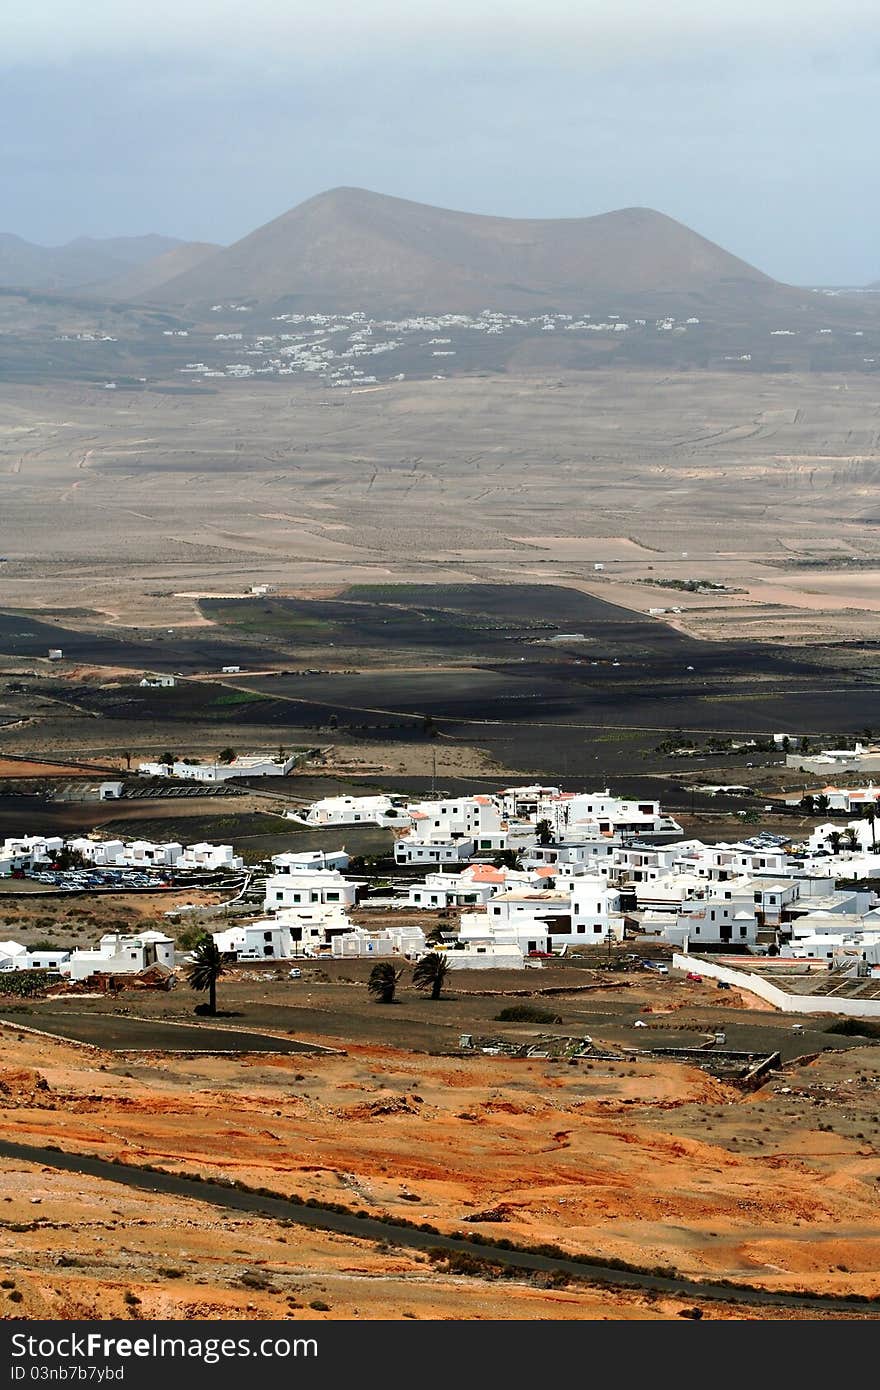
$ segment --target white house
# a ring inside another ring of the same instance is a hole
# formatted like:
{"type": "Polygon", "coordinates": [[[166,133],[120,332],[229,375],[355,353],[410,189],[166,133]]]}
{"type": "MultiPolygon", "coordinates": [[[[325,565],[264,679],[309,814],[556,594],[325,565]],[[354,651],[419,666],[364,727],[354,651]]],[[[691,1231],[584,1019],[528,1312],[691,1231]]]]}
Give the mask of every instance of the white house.
{"type": "Polygon", "coordinates": [[[15,970],[39,970],[56,971],[63,974],[67,972],[71,953],[62,949],[32,951],[13,941],[0,942],[0,972],[15,970]]]}
{"type": "Polygon", "coordinates": [[[550,940],[547,924],[534,917],[507,921],[496,921],[485,911],[462,914],[457,941],[466,945],[497,944],[503,946],[513,946],[524,955],[541,953],[546,954],[550,948],[550,940]]]}
{"type": "Polygon", "coordinates": [[[407,827],[411,821],[402,803],[386,795],[358,796],[338,796],[321,799],[311,805],[303,819],[305,824],[312,826],[344,826],[362,824],[372,824],[384,827],[407,827]]]}
{"type": "Polygon", "coordinates": [[[395,862],[399,865],[461,864],[467,862],[475,852],[474,841],[465,839],[451,840],[425,840],[416,835],[408,834],[395,841],[394,852],[395,862]]]}
{"type": "MultiPolygon", "coordinates": [[[[598,877],[579,876],[563,889],[517,889],[496,894],[487,904],[486,913],[491,925],[508,927],[546,929],[552,950],[565,945],[584,945],[607,941],[610,935],[614,940],[623,940],[624,918],[620,908],[620,892],[598,877]]],[[[540,946],[528,946],[527,950],[540,950],[540,946]]]]}
{"type": "Polygon", "coordinates": [[[407,811],[412,823],[411,837],[425,843],[444,843],[460,839],[473,842],[475,852],[488,853],[524,847],[535,843],[535,830],[530,821],[512,816],[505,810],[502,798],[479,794],[407,804],[407,811]]]}
{"type": "Polygon", "coordinates": [[[171,867],[176,864],[182,851],[182,845],[176,842],[157,843],[146,841],[134,841],[125,844],[114,862],[118,866],[147,867],[171,867]]]}
{"type": "Polygon", "coordinates": [[[136,973],[158,963],[173,970],[175,962],[175,949],[173,940],[158,931],[149,930],[135,935],[127,935],[119,933],[107,933],[101,938],[97,948],[90,950],[77,949],[71,954],[68,964],[72,981],[83,980],[96,973],[116,974],[136,973]]]}
{"type": "Polygon", "coordinates": [[[451,906],[473,906],[484,905],[496,893],[510,887],[542,886],[539,875],[486,864],[472,864],[456,873],[442,871],[428,874],[425,879],[409,887],[407,893],[409,906],[424,909],[445,908],[451,906]]]}
{"type": "Polygon", "coordinates": [[[348,867],[351,858],[345,849],[336,851],[314,850],[295,853],[283,853],[273,856],[271,860],[275,874],[312,872],[326,869],[344,872],[348,867]]]}
{"type": "Polygon", "coordinates": [[[189,845],[179,854],[174,867],[179,870],[201,870],[210,871],[225,870],[236,871],[242,869],[244,862],[242,857],[235,854],[233,845],[217,845],[207,842],[189,845]]]}
{"type": "Polygon", "coordinates": [[[356,903],[359,884],[347,879],[336,870],[320,869],[290,873],[284,872],[271,875],[266,880],[264,907],[265,911],[319,905],[323,906],[350,907],[356,903]]]}
{"type": "Polygon", "coordinates": [[[387,957],[395,956],[415,960],[425,952],[426,944],[424,932],[419,927],[407,926],[403,927],[392,927],[373,932],[357,927],[346,933],[334,936],[331,944],[332,956],[340,958],[356,958],[368,956],[387,957]]]}
{"type": "Polygon", "coordinates": [[[614,796],[607,790],[601,793],[561,793],[540,803],[536,815],[537,820],[545,819],[549,822],[555,840],[564,841],[594,838],[598,835],[632,834],[681,834],[681,826],[672,818],[662,812],[657,801],[627,799],[614,796]]]}
{"type": "Polygon", "coordinates": [[[236,925],[213,934],[214,943],[222,953],[234,955],[238,960],[286,959],[293,954],[289,925],[285,922],[268,920],[244,925],[236,925]]]}
{"type": "Polygon", "coordinates": [[[17,869],[33,868],[39,865],[51,863],[53,857],[64,847],[64,839],[59,836],[46,836],[37,835],[6,838],[0,845],[0,874],[7,876],[17,869]]]}
{"type": "Polygon", "coordinates": [[[195,763],[176,760],[173,764],[154,762],[140,763],[138,770],[141,775],[152,777],[175,778],[209,784],[218,784],[237,777],[271,776],[276,777],[286,776],[297,763],[294,756],[277,760],[265,755],[244,755],[233,759],[227,763],[195,763]]]}
{"type": "Polygon", "coordinates": [[[487,942],[469,941],[445,949],[445,958],[451,970],[480,969],[511,969],[520,970],[525,968],[525,959],[523,951],[515,944],[508,942],[487,942]]]}
{"type": "Polygon", "coordinates": [[[539,808],[554,798],[563,795],[558,787],[535,784],[530,786],[505,788],[499,795],[498,799],[505,816],[535,820],[539,818],[539,808]]]}

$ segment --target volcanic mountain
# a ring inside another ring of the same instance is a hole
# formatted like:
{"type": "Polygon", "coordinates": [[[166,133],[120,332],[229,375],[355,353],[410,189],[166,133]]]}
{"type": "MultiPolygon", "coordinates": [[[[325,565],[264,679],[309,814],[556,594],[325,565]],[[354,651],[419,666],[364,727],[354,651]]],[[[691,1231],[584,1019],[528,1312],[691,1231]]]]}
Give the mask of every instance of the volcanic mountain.
{"type": "Polygon", "coordinates": [[[51,290],[63,293],[102,283],[124,275],[134,267],[153,260],[183,244],[176,239],[153,234],[99,239],[83,236],[58,247],[47,247],[28,242],[13,234],[0,234],[0,286],[51,290]]]}
{"type": "Polygon", "coordinates": [[[648,299],[672,293],[700,300],[749,301],[773,296],[777,282],[676,221],[651,209],[631,208],[582,219],[509,219],[447,210],[353,188],[340,188],[315,196],[150,292],[150,301],[176,307],[233,301],[298,310],[364,310],[375,313],[500,310],[511,312],[591,309],[598,295],[648,299]]]}
{"type": "Polygon", "coordinates": [[[214,243],[185,242],[173,246],[162,253],[101,284],[98,288],[100,297],[133,302],[148,299],[157,288],[172,278],[186,273],[222,249],[214,243]]]}

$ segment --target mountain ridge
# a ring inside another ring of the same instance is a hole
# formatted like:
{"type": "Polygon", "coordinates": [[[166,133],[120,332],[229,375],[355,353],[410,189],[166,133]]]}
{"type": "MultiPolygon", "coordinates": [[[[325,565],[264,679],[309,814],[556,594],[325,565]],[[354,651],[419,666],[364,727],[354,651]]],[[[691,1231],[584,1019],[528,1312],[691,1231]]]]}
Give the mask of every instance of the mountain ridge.
{"type": "Polygon", "coordinates": [[[345,186],[316,195],[153,289],[151,302],[178,307],[232,299],[306,309],[465,311],[487,308],[512,311],[589,306],[597,294],[661,294],[672,291],[694,294],[759,295],[779,288],[776,281],[674,219],[648,208],[625,208],[587,218],[515,219],[450,210],[345,186]]]}
{"type": "Polygon", "coordinates": [[[83,289],[124,274],[131,269],[185,244],[178,239],[151,233],[142,236],[97,238],[81,236],[59,246],[45,246],[31,242],[12,233],[0,233],[0,288],[14,287],[68,291],[83,289]]]}

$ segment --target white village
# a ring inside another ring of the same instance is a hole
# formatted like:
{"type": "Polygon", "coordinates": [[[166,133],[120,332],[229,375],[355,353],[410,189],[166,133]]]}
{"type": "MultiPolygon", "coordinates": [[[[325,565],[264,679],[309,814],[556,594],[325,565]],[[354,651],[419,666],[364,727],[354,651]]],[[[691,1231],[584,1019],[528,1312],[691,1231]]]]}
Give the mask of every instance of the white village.
{"type": "MultiPolygon", "coordinates": [[[[533,784],[487,793],[414,801],[384,794],[330,796],[285,815],[300,826],[328,831],[372,824],[393,831],[393,877],[349,873],[351,857],[343,847],[279,854],[249,866],[230,844],[127,841],[96,836],[25,836],[0,843],[0,876],[29,877],[53,892],[147,891],[163,885],[212,881],[228,894],[215,909],[192,912],[228,963],[267,965],[360,957],[416,962],[427,954],[440,954],[450,970],[534,970],[588,948],[611,950],[631,941],[636,962],[649,946],[667,948],[665,959],[641,960],[645,968],[686,972],[733,983],[795,1013],[833,1011],[860,1017],[880,1016],[880,898],[867,884],[880,875],[875,819],[880,787],[822,793],[838,812],[860,812],[845,828],[822,823],[799,845],[766,831],[726,844],[683,838],[680,825],[654,802],[533,784]]],[[[174,972],[189,961],[170,931],[107,932],[90,948],[33,951],[15,940],[0,941],[0,971],[44,970],[57,973],[59,986],[153,971],[173,983],[174,972]]],[[[179,923],[183,908],[165,914],[179,923]]]]}

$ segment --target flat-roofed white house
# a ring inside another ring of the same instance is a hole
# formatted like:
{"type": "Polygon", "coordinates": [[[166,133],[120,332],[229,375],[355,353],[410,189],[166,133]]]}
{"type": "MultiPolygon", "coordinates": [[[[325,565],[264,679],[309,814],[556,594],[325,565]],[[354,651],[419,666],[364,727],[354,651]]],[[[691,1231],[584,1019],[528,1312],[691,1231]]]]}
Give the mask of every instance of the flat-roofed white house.
{"type": "Polygon", "coordinates": [[[232,845],[216,845],[209,842],[203,842],[186,846],[179,856],[174,867],[180,870],[201,870],[210,871],[225,870],[236,871],[242,869],[244,861],[241,856],[236,855],[232,845]]]}
{"type": "Polygon", "coordinates": [[[174,941],[163,933],[151,929],[137,934],[107,933],[101,937],[97,947],[93,949],[78,949],[71,953],[69,964],[71,980],[83,980],[96,973],[109,974],[135,973],[157,964],[173,970],[175,963],[175,950],[174,941]]]}
{"type": "Polygon", "coordinates": [[[383,957],[401,957],[407,959],[416,959],[426,952],[426,941],[424,933],[419,927],[403,926],[387,928],[372,932],[360,927],[352,928],[349,932],[336,935],[331,942],[332,955],[337,958],[357,958],[370,956],[383,957]]]}
{"type": "Polygon", "coordinates": [[[498,926],[546,928],[551,950],[566,946],[594,944],[612,939],[618,941],[624,939],[625,919],[620,906],[620,892],[601,878],[581,875],[574,878],[565,887],[550,889],[514,889],[495,895],[485,907],[490,922],[498,926]]]}
{"type": "Polygon", "coordinates": [[[464,864],[472,857],[475,851],[474,841],[470,839],[448,839],[430,840],[411,835],[406,835],[395,841],[394,852],[395,863],[402,866],[417,865],[464,864]]]}
{"type": "Polygon", "coordinates": [[[486,911],[463,914],[460,919],[458,941],[468,944],[486,944],[513,945],[525,955],[547,953],[550,949],[550,938],[547,924],[539,921],[535,918],[503,923],[494,921],[486,911]]]}
{"type": "Polygon", "coordinates": [[[410,822],[405,806],[387,795],[357,796],[340,796],[325,798],[312,803],[303,819],[309,826],[345,826],[361,824],[371,824],[384,827],[407,827],[410,822]]]}
{"type": "Polygon", "coordinates": [[[297,758],[293,756],[277,760],[265,755],[241,755],[226,763],[200,763],[176,761],[172,764],[153,762],[140,763],[138,770],[141,775],[152,777],[173,778],[209,784],[221,783],[237,777],[271,776],[276,777],[286,776],[296,764],[297,758]]]}
{"type": "Polygon", "coordinates": [[[64,839],[59,836],[36,836],[9,837],[0,843],[0,872],[7,876],[15,870],[31,868],[50,863],[55,855],[61,851],[64,845],[64,839]]]}
{"type": "Polygon", "coordinates": [[[44,970],[65,973],[70,959],[70,952],[61,949],[32,951],[19,943],[12,941],[0,941],[0,972],[15,970],[44,970]]]}
{"type": "Polygon", "coordinates": [[[232,955],[238,960],[252,961],[289,958],[293,953],[289,925],[280,921],[264,921],[255,923],[238,925],[213,933],[214,944],[225,955],[232,955]]]}
{"type": "Polygon", "coordinates": [[[295,853],[282,853],[272,857],[273,872],[277,874],[286,873],[302,873],[328,869],[343,872],[348,868],[350,856],[345,849],[334,851],[317,849],[295,853]]]}
{"type": "Polygon", "coordinates": [[[324,869],[303,871],[298,873],[277,873],[267,877],[264,904],[265,911],[320,905],[351,907],[356,903],[359,884],[345,878],[337,870],[324,869]]]}
{"type": "Polygon", "coordinates": [[[466,941],[445,949],[445,958],[451,970],[484,969],[509,969],[520,970],[525,968],[525,957],[523,952],[515,943],[506,941],[466,941]]]}

